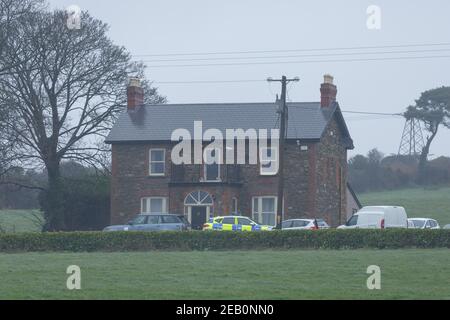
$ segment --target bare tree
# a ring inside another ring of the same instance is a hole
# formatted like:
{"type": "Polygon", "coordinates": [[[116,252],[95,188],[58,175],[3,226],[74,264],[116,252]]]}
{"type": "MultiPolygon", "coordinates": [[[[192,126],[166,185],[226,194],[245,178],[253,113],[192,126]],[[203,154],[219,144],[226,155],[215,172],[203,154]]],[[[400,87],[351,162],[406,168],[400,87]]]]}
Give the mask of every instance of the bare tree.
{"type": "Polygon", "coordinates": [[[37,10],[40,10],[44,7],[43,0],[0,0],[0,74],[7,72],[12,66],[9,60],[3,58],[8,50],[14,50],[11,52],[15,53],[24,49],[24,46],[12,46],[11,44],[15,38],[25,36],[20,32],[24,29],[20,27],[21,23],[37,10]]]}
{"type": "MultiPolygon", "coordinates": [[[[42,0],[0,0],[0,75],[6,74],[11,72],[14,65],[11,60],[6,57],[12,54],[17,54],[27,49],[26,43],[31,39],[22,26],[23,22],[27,20],[33,13],[44,8],[44,4],[42,0]],[[20,42],[16,41],[17,38],[22,38],[20,42]]],[[[2,179],[9,170],[14,167],[13,164],[17,160],[16,156],[13,152],[13,147],[17,140],[17,135],[3,124],[7,121],[13,122],[14,114],[8,106],[0,105],[0,183],[4,181],[2,179]]],[[[18,66],[18,59],[16,59],[16,66],[18,66]]],[[[32,56],[30,51],[28,56],[32,56]]]]}
{"type": "MultiPolygon", "coordinates": [[[[28,35],[27,40],[17,38],[12,45],[25,48],[15,53],[8,51],[7,56],[12,71],[0,76],[0,108],[8,108],[12,115],[3,120],[2,124],[16,138],[13,145],[14,156],[22,162],[43,164],[48,175],[47,200],[48,205],[45,209],[46,231],[62,230],[66,228],[61,192],[61,185],[60,162],[67,158],[96,166],[99,154],[109,150],[103,146],[104,139],[117,115],[126,103],[126,85],[130,76],[144,77],[144,67],[140,64],[133,63],[129,54],[124,48],[116,45],[107,37],[107,25],[83,12],[81,18],[81,29],[69,29],[66,22],[67,16],[65,12],[57,11],[51,13],[42,10],[22,20],[23,33],[28,35]]],[[[148,82],[144,81],[147,102],[161,103],[165,101],[148,82]]]]}

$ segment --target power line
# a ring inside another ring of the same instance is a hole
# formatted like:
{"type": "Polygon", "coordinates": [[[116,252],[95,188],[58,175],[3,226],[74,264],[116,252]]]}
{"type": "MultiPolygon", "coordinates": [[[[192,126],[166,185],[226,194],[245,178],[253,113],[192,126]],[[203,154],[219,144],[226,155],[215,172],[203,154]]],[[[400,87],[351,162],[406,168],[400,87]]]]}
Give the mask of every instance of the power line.
{"type": "MultiPolygon", "coordinates": [[[[205,80],[183,81],[155,81],[152,83],[161,84],[207,84],[212,83],[210,84],[219,83],[253,83],[257,82],[264,83],[272,83],[266,80],[248,79],[239,79],[235,80],[205,80]]],[[[404,117],[403,113],[391,113],[373,112],[363,111],[345,110],[341,110],[342,113],[355,114],[365,115],[388,116],[399,116],[404,117]]],[[[292,83],[291,83],[288,89],[292,88],[292,83]]],[[[287,90],[288,95],[289,90],[287,90]]],[[[270,92],[274,95],[272,91],[270,92]]]]}
{"type": "Polygon", "coordinates": [[[445,46],[450,45],[450,42],[445,42],[441,43],[415,44],[387,45],[377,46],[364,46],[342,47],[320,48],[289,49],[285,50],[261,50],[239,51],[231,51],[213,52],[181,53],[167,53],[147,54],[143,54],[133,55],[134,57],[138,57],[177,56],[188,56],[211,55],[223,55],[242,54],[265,53],[290,52],[322,51],[341,50],[362,50],[366,49],[389,48],[398,48],[415,47],[438,46],[445,46]]]}
{"type": "Polygon", "coordinates": [[[374,112],[356,111],[344,110],[346,111],[342,111],[342,113],[357,114],[370,115],[374,115],[391,116],[403,116],[403,114],[401,113],[386,113],[374,112]]]}
{"type": "Polygon", "coordinates": [[[365,55],[388,54],[401,54],[416,53],[437,52],[441,52],[450,51],[450,48],[446,48],[444,49],[431,49],[415,50],[393,51],[364,52],[337,53],[316,54],[296,55],[270,56],[261,56],[239,57],[222,57],[194,58],[172,59],[143,60],[141,61],[146,63],[157,62],[177,62],[202,61],[208,61],[231,60],[238,60],[261,59],[278,59],[289,58],[312,57],[335,56],[344,56],[365,55]]]}
{"type": "Polygon", "coordinates": [[[224,83],[249,83],[260,82],[265,84],[266,80],[255,80],[257,79],[249,80],[242,79],[238,80],[205,80],[175,81],[155,81],[152,83],[161,84],[205,84],[224,83]]]}
{"type": "Polygon", "coordinates": [[[396,117],[388,116],[377,116],[375,117],[355,117],[345,118],[346,122],[365,121],[372,121],[389,120],[403,120],[401,119],[396,117]]]}
{"type": "MultiPolygon", "coordinates": [[[[265,80],[259,80],[253,79],[249,80],[241,79],[235,80],[214,80],[180,81],[155,81],[152,83],[159,84],[204,84],[227,83],[253,83],[257,82],[262,83],[272,83],[265,80]]],[[[388,116],[399,116],[403,117],[403,113],[389,113],[375,112],[361,111],[345,110],[341,110],[342,113],[355,114],[365,115],[388,116]]],[[[293,86],[291,82],[289,89],[293,86]]],[[[270,90],[273,96],[275,94],[270,90]]],[[[290,92],[287,90],[287,94],[290,92]]]]}
{"type": "Polygon", "coordinates": [[[410,57],[406,56],[400,57],[369,58],[343,59],[319,60],[310,60],[288,61],[280,61],[272,62],[274,61],[262,62],[253,62],[231,63],[204,64],[192,64],[162,65],[150,65],[146,67],[150,68],[155,68],[192,67],[201,67],[224,66],[233,66],[256,65],[261,65],[284,64],[293,64],[316,63],[345,62],[356,62],[379,61],[409,60],[423,59],[450,58],[450,55],[436,55],[434,56],[418,56],[410,57]]]}

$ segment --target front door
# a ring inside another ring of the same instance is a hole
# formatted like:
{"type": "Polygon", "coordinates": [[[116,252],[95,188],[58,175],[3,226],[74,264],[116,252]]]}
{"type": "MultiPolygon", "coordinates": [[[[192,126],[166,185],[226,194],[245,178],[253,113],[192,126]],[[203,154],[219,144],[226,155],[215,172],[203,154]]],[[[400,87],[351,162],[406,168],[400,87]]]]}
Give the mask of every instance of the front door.
{"type": "Polygon", "coordinates": [[[192,206],[191,209],[191,225],[193,230],[201,230],[203,226],[204,222],[205,224],[207,220],[207,207],[205,206],[192,206]]]}

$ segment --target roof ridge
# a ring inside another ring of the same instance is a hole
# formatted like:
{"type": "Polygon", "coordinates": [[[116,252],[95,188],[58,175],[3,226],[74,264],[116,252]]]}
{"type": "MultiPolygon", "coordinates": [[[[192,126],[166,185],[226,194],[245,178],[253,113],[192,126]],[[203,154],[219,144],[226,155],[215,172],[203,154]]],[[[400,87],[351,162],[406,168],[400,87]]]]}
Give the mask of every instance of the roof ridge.
{"type": "MultiPolygon", "coordinates": [[[[223,102],[221,103],[178,103],[156,104],[146,104],[142,105],[145,107],[160,106],[196,106],[217,105],[268,105],[274,105],[277,103],[275,102],[223,102]]],[[[314,102],[288,102],[287,104],[291,105],[292,104],[317,104],[321,102],[316,101],[314,102]]]]}
{"type": "Polygon", "coordinates": [[[320,101],[312,101],[310,102],[288,102],[287,104],[294,107],[299,107],[294,104],[315,104],[320,105],[320,101]]]}
{"type": "Polygon", "coordinates": [[[192,106],[211,105],[245,105],[243,104],[252,105],[271,104],[275,104],[275,102],[248,102],[250,103],[245,102],[241,103],[237,102],[233,103],[229,102],[231,103],[177,103],[157,104],[146,104],[143,106],[192,106]]]}

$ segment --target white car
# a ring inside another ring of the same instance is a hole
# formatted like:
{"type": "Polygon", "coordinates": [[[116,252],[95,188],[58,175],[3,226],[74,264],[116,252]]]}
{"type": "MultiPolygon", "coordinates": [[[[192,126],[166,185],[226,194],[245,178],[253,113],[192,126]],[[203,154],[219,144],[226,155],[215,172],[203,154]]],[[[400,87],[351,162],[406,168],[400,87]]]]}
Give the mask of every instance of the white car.
{"type": "Polygon", "coordinates": [[[436,220],[427,218],[410,218],[409,220],[408,218],[408,223],[412,225],[411,227],[413,228],[420,229],[440,229],[439,223],[436,220]]]}
{"type": "Polygon", "coordinates": [[[406,211],[403,207],[393,206],[367,206],[369,207],[364,207],[360,210],[348,220],[346,224],[338,227],[338,229],[353,229],[357,228],[368,229],[403,228],[408,228],[408,224],[406,211]]]}
{"type": "Polygon", "coordinates": [[[307,230],[328,229],[329,225],[322,219],[290,219],[282,222],[282,230],[307,230]]]}

